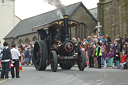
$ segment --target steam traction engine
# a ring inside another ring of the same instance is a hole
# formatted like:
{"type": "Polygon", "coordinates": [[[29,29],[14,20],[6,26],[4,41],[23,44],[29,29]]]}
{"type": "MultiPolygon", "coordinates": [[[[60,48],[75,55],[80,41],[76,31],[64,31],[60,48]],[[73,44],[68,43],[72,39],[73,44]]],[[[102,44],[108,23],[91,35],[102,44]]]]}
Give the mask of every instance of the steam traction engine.
{"type": "Polygon", "coordinates": [[[71,40],[71,29],[70,31],[69,28],[70,26],[70,30],[74,25],[78,25],[79,23],[77,21],[73,20],[68,20],[68,15],[64,15],[64,19],[57,20],[50,23],[49,24],[34,28],[33,29],[33,30],[37,30],[39,37],[37,42],[35,42],[34,48],[34,52],[33,59],[35,67],[38,70],[45,70],[48,65],[51,64],[51,68],[53,72],[55,72],[57,71],[58,63],[62,69],[71,69],[74,64],[77,63],[80,71],[83,71],[86,66],[85,57],[84,49],[83,51],[82,48],[79,52],[75,53],[74,48],[75,50],[75,46],[74,44],[71,40]]]}

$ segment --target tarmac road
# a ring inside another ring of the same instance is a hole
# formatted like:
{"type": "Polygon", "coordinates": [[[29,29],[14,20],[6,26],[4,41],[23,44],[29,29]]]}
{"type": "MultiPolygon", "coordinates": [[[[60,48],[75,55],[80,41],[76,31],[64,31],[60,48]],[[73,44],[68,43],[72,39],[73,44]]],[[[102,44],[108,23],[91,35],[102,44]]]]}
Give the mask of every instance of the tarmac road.
{"type": "Polygon", "coordinates": [[[79,71],[77,67],[74,67],[70,70],[61,70],[59,67],[57,72],[52,72],[49,66],[46,70],[47,71],[36,71],[34,67],[23,67],[23,71],[20,71],[20,77],[22,78],[17,78],[4,80],[0,80],[0,85],[128,85],[128,68],[127,70],[113,69],[101,69],[91,68],[87,68],[83,71],[79,71]]]}

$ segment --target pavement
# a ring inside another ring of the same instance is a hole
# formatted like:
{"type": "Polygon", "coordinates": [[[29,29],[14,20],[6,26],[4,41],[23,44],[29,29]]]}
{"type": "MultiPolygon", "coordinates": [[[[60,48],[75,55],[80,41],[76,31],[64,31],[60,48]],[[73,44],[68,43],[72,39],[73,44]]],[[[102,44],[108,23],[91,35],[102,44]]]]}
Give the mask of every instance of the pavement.
{"type": "MultiPolygon", "coordinates": [[[[45,71],[38,71],[32,66],[23,66],[23,71],[20,71],[20,78],[7,79],[1,80],[0,81],[0,85],[128,85],[128,70],[114,69],[103,69],[89,68],[85,68],[85,70],[84,71],[80,71],[79,72],[78,67],[74,67],[70,70],[62,70],[59,66],[57,72],[52,72],[50,67],[49,65],[45,71]]],[[[9,74],[10,76],[10,73],[9,74]]]]}

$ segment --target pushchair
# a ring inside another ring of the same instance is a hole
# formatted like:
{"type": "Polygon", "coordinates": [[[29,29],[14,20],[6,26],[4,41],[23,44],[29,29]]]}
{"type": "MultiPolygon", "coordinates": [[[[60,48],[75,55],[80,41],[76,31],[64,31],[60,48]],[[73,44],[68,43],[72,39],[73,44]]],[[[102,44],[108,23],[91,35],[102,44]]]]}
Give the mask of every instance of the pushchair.
{"type": "Polygon", "coordinates": [[[121,69],[128,69],[128,58],[127,61],[125,64],[124,63],[121,69]]]}

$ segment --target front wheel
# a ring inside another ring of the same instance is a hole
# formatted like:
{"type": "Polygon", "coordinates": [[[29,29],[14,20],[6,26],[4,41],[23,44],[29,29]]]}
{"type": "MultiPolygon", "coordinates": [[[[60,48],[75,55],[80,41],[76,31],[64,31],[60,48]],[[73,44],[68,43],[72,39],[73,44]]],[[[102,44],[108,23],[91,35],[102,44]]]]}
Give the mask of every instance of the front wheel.
{"type": "Polygon", "coordinates": [[[56,51],[52,51],[51,60],[51,68],[53,72],[56,72],[57,70],[58,64],[58,60],[56,51]]]}
{"type": "Polygon", "coordinates": [[[83,71],[86,66],[85,58],[85,54],[83,50],[80,50],[78,56],[79,56],[77,64],[78,64],[78,67],[80,71],[83,71]]]}

